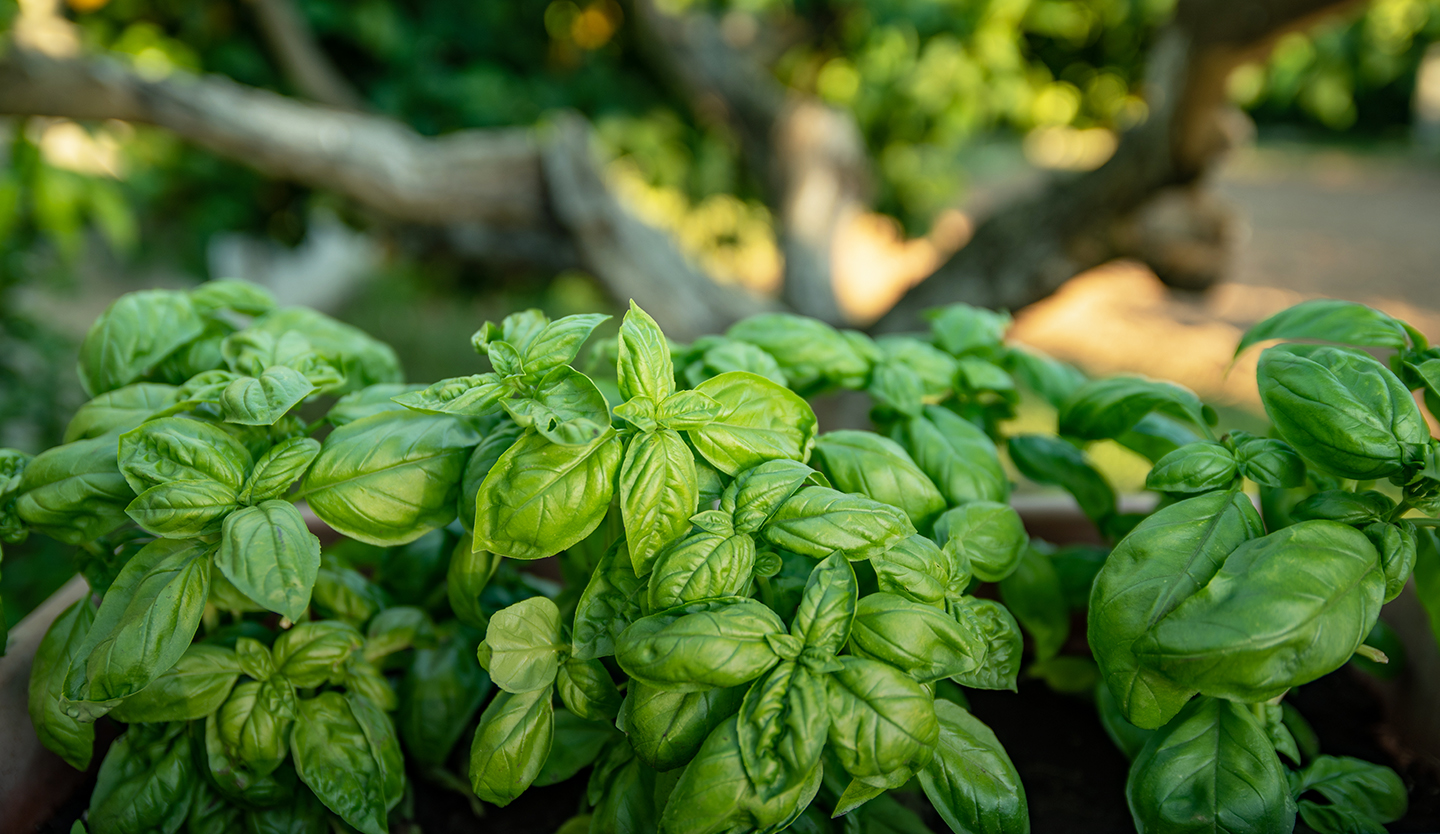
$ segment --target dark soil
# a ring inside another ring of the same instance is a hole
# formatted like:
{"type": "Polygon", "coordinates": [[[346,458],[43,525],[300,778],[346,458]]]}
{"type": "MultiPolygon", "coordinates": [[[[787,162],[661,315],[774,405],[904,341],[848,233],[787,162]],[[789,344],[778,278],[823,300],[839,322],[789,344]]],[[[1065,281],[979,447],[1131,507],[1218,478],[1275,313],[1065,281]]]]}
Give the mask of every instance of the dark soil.
{"type": "MultiPolygon", "coordinates": [[[[1026,788],[1033,832],[1037,834],[1115,834],[1134,830],[1123,792],[1129,763],[1108,739],[1087,699],[1054,693],[1039,681],[1022,681],[1019,692],[967,691],[974,713],[991,727],[1012,758],[1026,788]]],[[[1396,768],[1411,791],[1408,816],[1387,827],[1392,834],[1433,834],[1440,831],[1440,776],[1433,768],[1405,757],[1399,745],[1387,742],[1379,701],[1366,686],[1362,673],[1346,668],[1292,692],[1287,698],[1315,727],[1324,753],[1357,757],[1396,768]]],[[[580,810],[588,770],[564,784],[531,789],[505,809],[485,805],[485,819],[477,821],[464,797],[413,776],[415,820],[424,834],[465,834],[482,829],[487,834],[550,834],[580,810]]],[[[38,830],[47,834],[67,834],[86,807],[94,782],[93,775],[50,823],[38,830]]],[[[946,830],[938,817],[928,820],[937,834],[946,830]]],[[[1296,832],[1309,832],[1301,823],[1296,832]]]]}

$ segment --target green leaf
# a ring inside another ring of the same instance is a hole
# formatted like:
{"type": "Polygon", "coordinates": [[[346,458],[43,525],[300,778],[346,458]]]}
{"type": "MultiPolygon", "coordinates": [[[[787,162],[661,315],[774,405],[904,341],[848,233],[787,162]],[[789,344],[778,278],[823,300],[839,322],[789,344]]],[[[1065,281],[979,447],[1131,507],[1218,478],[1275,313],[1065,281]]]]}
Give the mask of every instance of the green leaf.
{"type": "Polygon", "coordinates": [[[649,573],[657,554],[668,545],[681,539],[690,528],[690,517],[697,511],[698,497],[694,458],[681,436],[673,430],[666,429],[636,435],[629,442],[619,473],[620,504],[630,555],[637,575],[643,576],[649,573]]]}
{"type": "Polygon", "coordinates": [[[436,636],[435,624],[428,613],[420,608],[412,606],[397,606],[383,610],[368,622],[364,655],[367,661],[374,663],[394,653],[413,648],[430,648],[435,644],[436,636]]]}
{"type": "Polygon", "coordinates": [[[1016,570],[1000,582],[1001,600],[1031,636],[1037,661],[1044,661],[1056,656],[1067,640],[1070,630],[1069,608],[1059,576],[1048,556],[1033,548],[1025,548],[1016,570]]]}
{"type": "Polygon", "coordinates": [[[60,701],[66,676],[71,666],[82,660],[79,651],[95,617],[95,609],[87,597],[75,602],[52,622],[35,653],[30,672],[27,704],[31,722],[41,743],[77,770],[87,770],[93,755],[95,733],[93,723],[80,721],[64,712],[60,701]]]}
{"type": "Polygon", "coordinates": [[[1429,441],[1429,431],[1410,392],[1390,370],[1369,356],[1342,348],[1297,349],[1276,346],[1261,353],[1257,375],[1262,404],[1280,436],[1308,460],[1343,478],[1374,479],[1396,475],[1408,464],[1412,448],[1429,441]]]}
{"type": "Polygon", "coordinates": [[[133,726],[112,744],[100,767],[88,812],[88,823],[99,834],[147,834],[151,832],[175,834],[185,822],[199,782],[198,775],[193,771],[190,737],[183,723],[133,726]]]}
{"type": "Polygon", "coordinates": [[[317,355],[344,374],[344,386],[333,393],[343,394],[379,383],[400,383],[404,377],[393,349],[356,328],[308,308],[288,307],[268,312],[251,323],[251,330],[267,332],[279,337],[288,332],[297,332],[304,336],[317,355]]]}
{"type": "Polygon", "coordinates": [[[511,420],[505,418],[484,436],[469,457],[463,473],[458,509],[460,522],[469,533],[473,534],[473,526],[476,515],[476,499],[480,486],[503,454],[523,435],[523,430],[511,420]]]}
{"type": "Polygon", "coordinates": [[[1185,423],[1158,412],[1152,412],[1144,417],[1127,431],[1116,437],[1115,442],[1153,462],[1157,462],[1164,457],[1182,446],[1200,441],[1201,437],[1185,423]]]}
{"type": "Polygon", "coordinates": [[[922,684],[973,672],[979,668],[988,648],[983,639],[966,621],[962,622],[939,608],[911,601],[893,594],[878,592],[860,598],[850,638],[853,654],[881,661],[901,670],[922,684]]]}
{"type": "Polygon", "coordinates": [[[723,723],[709,735],[674,787],[662,813],[660,829],[668,834],[717,834],[734,831],[778,832],[790,825],[812,801],[820,786],[823,768],[817,767],[807,779],[783,793],[768,800],[763,799],[745,771],[736,722],[732,719],[723,723]]]}
{"type": "Polygon", "coordinates": [[[332,559],[327,558],[328,554],[322,554],[322,561],[312,593],[312,604],[322,617],[339,620],[356,627],[361,626],[390,602],[384,591],[356,570],[342,566],[332,559]]]}
{"type": "Polygon", "coordinates": [[[703,427],[714,421],[721,411],[719,403],[705,394],[697,391],[690,390],[675,392],[659,403],[655,417],[661,426],[676,430],[689,430],[703,427]]]}
{"type": "Polygon", "coordinates": [[[753,680],[779,661],[766,636],[785,634],[784,625],[770,609],[755,600],[730,598],[691,604],[640,619],[624,631],[616,642],[615,660],[631,678],[656,687],[682,692],[734,686],[753,680]]]}
{"type": "Polygon", "coordinates": [[[489,678],[475,661],[473,643],[462,629],[435,648],[418,649],[399,686],[399,707],[395,721],[409,759],[423,766],[438,767],[447,762],[451,751],[491,690],[489,678]]]}
{"type": "Polygon", "coordinates": [[[115,435],[105,435],[52,448],[36,456],[26,467],[15,492],[14,513],[32,530],[68,544],[82,544],[109,533],[128,521],[125,510],[134,495],[117,465],[115,453],[115,435]]]}
{"type": "Polygon", "coordinates": [[[960,596],[971,578],[967,567],[958,575],[952,575],[951,562],[933,541],[917,534],[902,540],[889,550],[871,558],[870,565],[875,570],[879,590],[931,605],[942,606],[947,596],[960,596]]]}
{"type": "Polygon", "coordinates": [[[619,335],[618,385],[623,397],[628,400],[635,397],[646,397],[658,404],[675,391],[675,372],[667,340],[656,322],[631,299],[629,309],[622,322],[619,335]]]}
{"type": "Polygon", "coordinates": [[[621,705],[622,697],[605,665],[596,659],[582,660],[571,658],[561,664],[557,681],[557,689],[564,704],[576,715],[589,721],[613,722],[621,705]]]}
{"type": "Polygon", "coordinates": [[[1263,534],[1263,524],[1248,497],[1236,492],[1210,492],[1163,508],[1142,522],[1115,548],[1094,581],[1089,606],[1089,642],[1106,681],[1119,702],[1123,714],[1135,725],[1149,730],[1160,726],[1174,716],[1195,691],[1142,664],[1134,647],[1158,622],[1212,580],[1228,556],[1240,545],[1263,534]]]}
{"type": "Polygon", "coordinates": [[[1344,834],[1351,831],[1385,831],[1384,824],[1398,820],[1405,815],[1408,807],[1407,789],[1399,776],[1390,768],[1350,757],[1320,756],[1303,770],[1290,774],[1291,793],[1299,802],[1300,815],[1306,824],[1322,834],[1344,834]],[[1324,804],[1302,797],[1313,790],[1329,802],[1324,804]]]}
{"type": "Polygon", "coordinates": [[[481,485],[477,498],[474,547],[513,558],[532,560],[554,555],[585,539],[600,523],[609,507],[624,446],[614,430],[607,428],[604,434],[585,446],[559,445],[538,434],[526,433],[502,456],[481,485]]]}
{"type": "Polygon", "coordinates": [[[832,554],[814,567],[807,580],[791,628],[791,634],[800,639],[808,652],[818,653],[820,660],[827,661],[840,651],[850,637],[859,591],[857,578],[849,562],[839,554],[832,554]]]}
{"type": "Polygon", "coordinates": [[[1030,824],[1025,791],[1015,767],[991,730],[962,707],[946,701],[936,701],[935,709],[940,729],[934,757],[918,774],[918,780],[927,798],[952,831],[976,834],[1029,834],[1030,824]]]}
{"type": "Polygon", "coordinates": [[[1115,513],[1116,501],[1114,492],[1108,483],[1075,446],[1061,439],[1034,434],[1012,436],[1007,443],[1012,462],[1024,476],[1037,483],[1060,486],[1073,495],[1088,518],[1099,524],[1115,513]]]}
{"type": "Polygon", "coordinates": [[[1025,387],[1037,394],[1058,411],[1080,386],[1086,382],[1086,376],[1074,366],[1017,345],[1008,346],[1006,357],[1016,379],[1025,387]]]}
{"type": "Polygon", "coordinates": [[[235,279],[220,279],[208,281],[191,290],[189,294],[194,307],[200,314],[210,316],[222,310],[230,310],[246,315],[259,316],[276,308],[276,300],[268,290],[255,284],[235,279]]]}
{"type": "Polygon", "coordinates": [[[201,719],[217,710],[227,699],[241,672],[241,667],[234,651],[222,647],[196,643],[187,648],[176,664],[140,691],[125,700],[109,713],[112,717],[125,723],[158,723],[201,719]]]}
{"type": "Polygon", "coordinates": [[[239,496],[241,503],[254,504],[282,497],[293,483],[305,473],[321,448],[320,442],[308,437],[291,437],[276,444],[257,461],[239,496]]]}
{"type": "MultiPolygon", "coordinates": [[[[279,805],[245,812],[245,834],[326,834],[332,831],[332,818],[316,796],[308,790],[297,790],[279,805]]],[[[189,834],[199,834],[193,831],[189,834]]]]}
{"type": "Polygon", "coordinates": [[[1019,565],[1029,539],[1018,513],[1008,505],[985,501],[975,501],[947,512],[936,521],[935,532],[952,564],[965,566],[982,581],[1000,581],[1015,571],[1019,565]]]}
{"type": "Polygon", "coordinates": [[[972,688],[1016,691],[1017,678],[1022,657],[1023,640],[1018,625],[1005,607],[994,601],[972,597],[964,597],[950,603],[948,607],[956,618],[984,638],[986,650],[979,666],[975,671],[954,676],[955,682],[972,688]]]}
{"type": "Polygon", "coordinates": [[[231,383],[221,394],[219,404],[222,418],[228,422],[248,425],[271,426],[317,389],[301,372],[284,365],[275,365],[265,369],[259,376],[242,376],[231,383]]]}
{"type": "Polygon", "coordinates": [[[299,688],[306,689],[318,687],[326,683],[337,685],[346,682],[348,662],[363,646],[363,638],[355,628],[344,623],[332,621],[313,621],[299,624],[281,634],[272,647],[273,660],[278,672],[299,688]]]}
{"type": "Polygon", "coordinates": [[[1010,315],[1004,312],[995,312],[961,303],[957,303],[923,312],[922,317],[930,321],[932,331],[939,346],[950,354],[958,356],[970,352],[999,346],[1012,322],[1010,315]]]}
{"type": "Polygon", "coordinates": [[[701,383],[695,390],[712,398],[720,405],[720,411],[713,421],[702,427],[690,430],[689,436],[697,451],[710,463],[728,476],[773,459],[806,460],[814,443],[816,419],[808,403],[792,392],[762,377],[744,372],[730,372],[701,383]]]}
{"type": "Polygon", "coordinates": [[[1156,730],[1138,728],[1128,720],[1121,711],[1120,705],[1111,690],[1102,680],[1095,688],[1095,696],[1097,711],[1104,730],[1114,744],[1128,759],[1133,761],[1156,730]]]}
{"type": "Polygon", "coordinates": [[[94,438],[114,432],[126,432],[137,427],[153,414],[177,402],[177,390],[174,386],[154,383],[136,383],[97,396],[78,409],[65,430],[64,443],[94,438]]]}
{"type": "Polygon", "coordinates": [[[722,535],[698,529],[693,534],[663,550],[655,561],[653,573],[649,577],[648,605],[651,611],[661,611],[691,602],[718,597],[741,595],[749,588],[755,566],[756,552],[754,541],[746,534],[722,535]]]}
{"type": "Polygon", "coordinates": [[[828,704],[832,720],[828,735],[829,743],[846,771],[854,778],[873,786],[898,787],[929,762],[938,739],[939,727],[932,698],[924,688],[900,671],[884,663],[856,657],[841,656],[841,669],[827,676],[828,704]]]}
{"type": "Polygon", "coordinates": [[[1341,343],[1360,347],[1403,348],[1407,345],[1406,330],[1402,324],[1386,314],[1362,304],[1332,299],[1318,299],[1298,304],[1268,318],[1249,329],[1239,343],[1234,355],[1238,356],[1251,346],[1267,340],[1310,340],[1341,343]]]}
{"type": "Polygon", "coordinates": [[[565,709],[557,709],[554,713],[554,738],[544,765],[533,783],[538,788],[567,781],[576,775],[579,771],[596,762],[607,745],[617,740],[618,734],[608,723],[585,719],[565,709]]]}
{"type": "Polygon", "coordinates": [[[852,388],[862,387],[870,371],[870,363],[841,332],[819,320],[785,313],[768,313],[749,317],[730,327],[726,334],[728,338],[755,345],[773,357],[787,376],[792,387],[800,391],[807,391],[831,385],[852,388]]]}
{"type": "Polygon", "coordinates": [[[757,533],[771,518],[783,503],[808,481],[814,481],[818,474],[805,464],[790,460],[773,460],[741,472],[721,495],[721,510],[731,514],[735,531],[750,534],[757,533]]]}
{"type": "MultiPolygon", "coordinates": [[[[757,374],[783,386],[789,387],[789,380],[774,357],[757,346],[744,342],[717,337],[706,337],[717,341],[704,349],[700,359],[691,363],[686,369],[686,377],[692,386],[714,376],[731,371],[745,371],[757,374]]],[[[693,346],[698,349],[700,342],[693,346]]]]}
{"type": "Polygon", "coordinates": [[[1135,377],[1111,377],[1088,382],[1080,387],[1059,411],[1059,434],[1086,440],[1097,440],[1114,438],[1128,431],[1146,415],[1157,411],[1188,422],[1204,430],[1214,423],[1214,416],[1193,393],[1175,384],[1135,377]]]}
{"type": "Polygon", "coordinates": [[[188,538],[196,536],[209,536],[219,532],[226,517],[239,506],[237,494],[224,484],[209,480],[182,480],[162,484],[148,489],[135,498],[126,509],[127,515],[144,529],[156,535],[168,538],[188,538]]]}
{"type": "Polygon", "coordinates": [[[267,776],[259,776],[234,754],[220,738],[220,715],[216,712],[207,717],[204,722],[205,762],[209,771],[210,781],[219,792],[234,802],[247,806],[272,806],[289,800],[297,793],[314,795],[298,787],[299,781],[293,766],[286,762],[267,776]]]}
{"type": "Polygon", "coordinates": [[[738,717],[737,732],[745,770],[762,798],[771,799],[804,784],[819,764],[830,721],[825,679],[800,664],[784,661],[752,686],[744,699],[738,717]]]}
{"type": "Polygon", "coordinates": [[[739,711],[748,686],[713,689],[697,692],[679,692],[653,687],[637,681],[630,681],[617,724],[628,736],[637,756],[648,765],[660,771],[668,771],[689,763],[710,733],[739,711]]]}
{"type": "Polygon", "coordinates": [[[1440,643],[1440,545],[1434,531],[1429,528],[1418,528],[1417,533],[1417,549],[1414,576],[1417,595],[1427,615],[1432,633],[1440,643]]]}
{"type": "Polygon", "coordinates": [[[1417,539],[1414,525],[1406,522],[1394,523],[1376,523],[1368,525],[1362,531],[1375,547],[1379,554],[1385,581],[1385,588],[1382,602],[1388,602],[1398,597],[1411,576],[1416,561],[1417,539]]]}
{"type": "Polygon", "coordinates": [[[483,712],[472,743],[469,772],[472,788],[479,799],[504,807],[520,795],[536,780],[551,751],[554,731],[554,711],[551,703],[552,691],[549,687],[520,694],[500,691],[483,712]]]}
{"type": "Polygon", "coordinates": [[[1235,444],[1235,459],[1241,475],[1263,487],[1297,487],[1303,485],[1306,479],[1306,468],[1303,459],[1284,441],[1254,437],[1241,432],[1235,432],[1230,435],[1235,444]]]}
{"type": "Polygon", "coordinates": [[[1354,492],[1343,490],[1326,490],[1312,494],[1295,504],[1289,512],[1293,520],[1329,520],[1353,526],[1361,526],[1388,521],[1395,508],[1394,501],[1380,492],[1373,490],[1354,492]]]}
{"type": "Polygon", "coordinates": [[[233,493],[239,493],[252,467],[251,455],[240,442],[215,424],[175,416],[147,422],[119,437],[118,463],[132,489],[138,494],[157,486],[180,481],[209,481],[223,486],[233,493]]]}
{"type": "Polygon", "coordinates": [[[81,345],[78,372],[87,394],[93,397],[129,384],[143,377],[147,371],[180,347],[204,333],[205,325],[188,294],[166,289],[127,293],[113,302],[91,326],[81,345]]]}
{"type": "Polygon", "coordinates": [[[555,681],[562,652],[567,648],[561,632],[560,612],[553,601],[537,596],[520,601],[498,612],[491,619],[480,652],[481,665],[485,667],[495,685],[508,692],[518,694],[550,687],[555,681]]]}
{"type": "Polygon", "coordinates": [[[565,445],[586,445],[601,436],[611,424],[608,402],[591,379],[567,366],[561,366],[551,369],[536,386],[534,396],[502,401],[502,405],[513,420],[523,428],[533,428],[552,442],[565,445]]]}
{"type": "Polygon", "coordinates": [[[229,755],[241,763],[256,777],[263,778],[273,773],[285,760],[290,751],[291,731],[299,708],[293,686],[283,678],[273,677],[262,682],[253,680],[241,683],[235,687],[216,715],[220,740],[229,755]]]}
{"type": "Polygon", "coordinates": [[[596,314],[580,314],[566,316],[549,323],[535,334],[532,340],[524,346],[516,345],[523,353],[523,365],[528,373],[536,374],[571,362],[578,353],[580,348],[598,325],[610,319],[610,315],[596,314]]]}
{"type": "Polygon", "coordinates": [[[1192,701],[1150,739],[1131,765],[1126,794],[1139,834],[1176,834],[1225,832],[1262,834],[1292,830],[1296,811],[1283,768],[1265,734],[1246,706],[1219,699],[1202,698],[1192,701]]]}
{"type": "Polygon", "coordinates": [[[282,500],[269,500],[233,513],[225,518],[220,546],[214,563],[240,591],[266,609],[280,614],[292,621],[299,621],[308,608],[320,565],[320,542],[307,528],[303,518],[293,504],[282,500]]]}
{"type": "Polygon", "coordinates": [[[448,566],[446,579],[447,597],[452,610],[460,621],[472,627],[483,629],[488,626],[488,618],[481,605],[480,597],[499,567],[502,557],[485,551],[472,551],[470,539],[462,538],[457,544],[448,566]]]}
{"type": "Polygon", "coordinates": [[[421,390],[409,391],[395,395],[391,399],[405,408],[429,414],[480,417],[494,413],[500,409],[500,403],[514,392],[512,386],[494,373],[489,373],[441,380],[421,390]]]}
{"type": "Polygon", "coordinates": [[[839,491],[860,494],[901,509],[918,529],[926,530],[947,506],[945,498],[899,444],[869,432],[843,430],[827,433],[817,441],[814,455],[819,467],[839,491]]]}
{"type": "Polygon", "coordinates": [[[1379,612],[1386,582],[1375,549],[1360,531],[1330,521],[1305,521],[1239,545],[1207,583],[1148,628],[1132,649],[1137,659],[1182,686],[1198,690],[1203,694],[1246,702],[1263,702],[1342,666],[1371,631],[1379,612]]]}
{"type": "Polygon", "coordinates": [[[588,659],[612,655],[616,640],[627,627],[641,616],[639,601],[644,592],[645,583],[636,576],[622,540],[604,554],[592,573],[576,607],[573,625],[573,650],[575,658],[588,659]]]}
{"type": "Polygon", "coordinates": [[[332,406],[325,419],[333,426],[339,427],[379,413],[398,411],[403,411],[405,407],[394,401],[395,397],[421,390],[425,386],[400,383],[379,383],[357,390],[343,396],[332,406]]]}
{"type": "Polygon", "coordinates": [[[344,695],[331,691],[300,701],[298,719],[291,737],[291,747],[297,771],[301,779],[329,809],[347,823],[365,834],[383,834],[388,831],[387,814],[401,800],[404,784],[403,762],[398,742],[389,718],[365,698],[354,693],[344,695]]]}
{"type": "Polygon", "coordinates": [[[1009,483],[1000,464],[994,442],[978,427],[947,409],[935,406],[926,406],[924,416],[914,417],[902,424],[903,430],[902,441],[919,467],[939,489],[948,505],[958,505],[974,500],[1006,501],[1009,493],[1009,483]]]}
{"type": "Polygon", "coordinates": [[[1217,442],[1201,441],[1183,446],[1166,455],[1156,462],[1146,479],[1146,488],[1154,491],[1186,494],[1229,488],[1239,473],[1236,457],[1229,449],[1217,442]]]}
{"type": "Polygon", "coordinates": [[[188,647],[199,626],[208,593],[211,546],[202,542],[161,539],[145,546],[125,565],[101,605],[65,681],[62,703],[67,713],[82,720],[93,720],[108,711],[121,700],[140,691],[177,663],[188,647]]]}
{"type": "Polygon", "coordinates": [[[761,531],[768,542],[778,547],[815,558],[825,558],[837,550],[853,561],[864,560],[888,550],[904,538],[916,532],[906,515],[888,505],[860,496],[848,495],[823,487],[808,487],[797,492],[785,501],[761,531]]]}
{"type": "Polygon", "coordinates": [[[413,541],[433,529],[446,525],[454,518],[461,477],[470,448],[479,442],[479,435],[464,422],[452,418],[408,412],[384,412],[352,422],[331,432],[304,478],[300,492],[316,515],[342,534],[377,546],[393,546],[413,541]]]}

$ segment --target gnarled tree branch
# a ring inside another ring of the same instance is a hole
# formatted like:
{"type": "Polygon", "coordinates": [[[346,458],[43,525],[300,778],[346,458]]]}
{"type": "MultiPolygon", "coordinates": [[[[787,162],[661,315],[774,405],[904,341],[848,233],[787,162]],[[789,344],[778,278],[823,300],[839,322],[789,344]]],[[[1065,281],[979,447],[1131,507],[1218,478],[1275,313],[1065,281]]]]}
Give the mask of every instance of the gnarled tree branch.
{"type": "Polygon", "coordinates": [[[290,0],[247,0],[254,10],[261,29],[283,73],[301,95],[314,101],[337,108],[356,111],[364,109],[364,101],[327,58],[318,43],[308,23],[290,0]]]}

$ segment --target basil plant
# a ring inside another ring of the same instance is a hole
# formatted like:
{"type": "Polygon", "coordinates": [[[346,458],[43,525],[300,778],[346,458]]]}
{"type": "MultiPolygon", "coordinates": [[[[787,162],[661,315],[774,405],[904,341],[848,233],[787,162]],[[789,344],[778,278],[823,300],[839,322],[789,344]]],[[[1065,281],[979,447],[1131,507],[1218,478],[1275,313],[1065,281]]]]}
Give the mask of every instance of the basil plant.
{"type": "Polygon", "coordinates": [[[281,309],[259,288],[225,280],[192,290],[135,292],[113,303],[88,332],[78,370],[91,400],[75,414],[62,445],[35,456],[0,450],[0,540],[12,544],[35,532],[72,545],[91,592],[54,620],[34,659],[28,707],[40,740],[78,769],[90,766],[101,718],[125,725],[101,761],[85,823],[92,832],[386,832],[414,821],[416,779],[503,807],[533,786],[588,779],[566,832],[668,832],[927,830],[918,815],[886,791],[922,795],[954,832],[1028,832],[1024,787],[996,736],[965,708],[961,687],[1014,690],[1021,664],[1022,632],[1005,605],[971,591],[1027,573],[1037,557],[1013,508],[994,440],[1018,399],[1016,380],[1044,392],[1077,381],[1067,367],[1001,343],[1006,318],[960,306],[938,312],[928,335],[871,338],[794,316],[759,316],[690,346],[670,344],[654,321],[633,303],[614,336],[576,360],[605,315],[549,319],[533,309],[480,328],[472,342],[491,370],[426,386],[405,384],[393,351],[357,330],[306,309],[281,309]],[[838,388],[868,391],[881,430],[820,434],[807,396],[838,388]]]}

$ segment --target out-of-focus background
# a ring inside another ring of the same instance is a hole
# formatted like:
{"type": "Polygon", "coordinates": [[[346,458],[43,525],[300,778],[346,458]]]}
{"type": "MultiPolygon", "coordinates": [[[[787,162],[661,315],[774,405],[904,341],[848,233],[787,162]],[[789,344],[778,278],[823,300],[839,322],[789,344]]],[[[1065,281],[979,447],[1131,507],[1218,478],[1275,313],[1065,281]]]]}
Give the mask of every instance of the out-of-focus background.
{"type": "MultiPolygon", "coordinates": [[[[420,0],[0,0],[0,445],[35,452],[55,443],[82,396],[73,371],[76,345],[94,316],[123,291],[240,276],[363,327],[396,347],[411,378],[425,381],[479,370],[468,337],[481,321],[535,305],[554,315],[609,309],[633,295],[679,337],[692,338],[758,309],[787,308],[849,326],[907,330],[922,307],[955,299],[1016,310],[1013,337],[1098,374],[1134,372],[1185,383],[1242,423],[1258,408],[1251,355],[1230,369],[1232,348],[1247,325],[1306,297],[1331,296],[1370,303],[1440,338],[1440,0],[420,0]]],[[[44,575],[46,560],[7,558],[0,587],[13,620],[69,574],[44,575]]],[[[1145,470],[1119,451],[1097,456],[1122,488],[1139,489],[1145,470]]],[[[1054,418],[1032,403],[1020,419],[1033,426],[1054,418]]]]}

